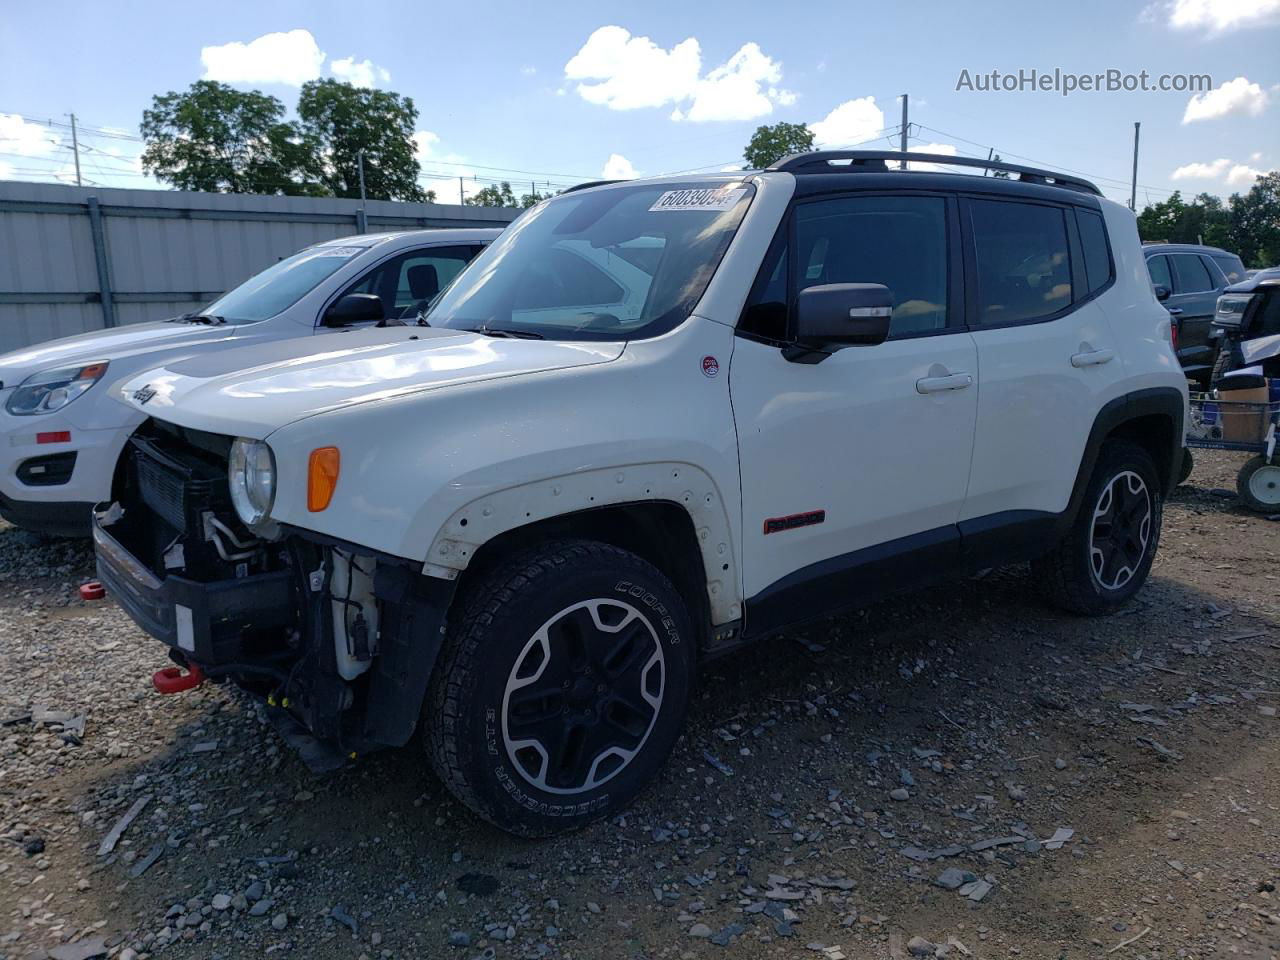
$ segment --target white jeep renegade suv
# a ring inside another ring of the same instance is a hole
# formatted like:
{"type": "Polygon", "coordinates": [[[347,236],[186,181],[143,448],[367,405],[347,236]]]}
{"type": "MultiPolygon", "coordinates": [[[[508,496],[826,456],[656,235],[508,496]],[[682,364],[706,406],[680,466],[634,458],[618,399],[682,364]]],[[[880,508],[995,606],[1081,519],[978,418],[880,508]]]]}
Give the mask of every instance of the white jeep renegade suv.
{"type": "MultiPolygon", "coordinates": [[[[269,361],[235,350],[201,353],[133,378],[120,395],[150,417],[133,439],[125,495],[95,513],[99,573],[110,593],[179,663],[156,676],[162,689],[227,679],[264,698],[316,765],[408,740],[420,725],[429,761],[463,804],[514,833],[542,835],[616,811],[654,775],[679,735],[701,660],[793,625],[942,577],[1027,559],[1049,598],[1082,615],[1111,612],[1141,588],[1158,547],[1162,502],[1181,464],[1186,384],[1170,341],[1169,317],[1152,292],[1132,214],[1077,178],[1004,164],[1010,179],[888,169],[901,154],[845,152],[793,156],[764,171],[585,185],[532,208],[469,265],[418,326],[347,335],[333,352],[281,343],[269,361]]],[[[962,159],[909,154],[909,159],[965,166],[962,159]]]]}

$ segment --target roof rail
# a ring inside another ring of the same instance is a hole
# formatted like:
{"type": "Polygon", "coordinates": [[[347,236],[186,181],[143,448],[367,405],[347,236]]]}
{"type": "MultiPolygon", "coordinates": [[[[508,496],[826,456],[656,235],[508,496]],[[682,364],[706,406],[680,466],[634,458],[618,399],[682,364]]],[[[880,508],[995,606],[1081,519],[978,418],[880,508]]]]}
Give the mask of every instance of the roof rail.
{"type": "Polygon", "coordinates": [[[622,179],[603,179],[599,180],[589,181],[570,186],[561,191],[561,194],[566,194],[595,187],[617,183],[624,182],[622,179]]]}
{"type": "Polygon", "coordinates": [[[789,155],[774,163],[766,170],[792,173],[796,175],[824,173],[857,172],[885,172],[889,170],[888,161],[907,161],[1003,171],[1018,175],[1019,181],[1064,187],[1102,196],[1101,192],[1095,184],[1081,177],[994,160],[914,152],[884,151],[831,150],[789,155]]]}

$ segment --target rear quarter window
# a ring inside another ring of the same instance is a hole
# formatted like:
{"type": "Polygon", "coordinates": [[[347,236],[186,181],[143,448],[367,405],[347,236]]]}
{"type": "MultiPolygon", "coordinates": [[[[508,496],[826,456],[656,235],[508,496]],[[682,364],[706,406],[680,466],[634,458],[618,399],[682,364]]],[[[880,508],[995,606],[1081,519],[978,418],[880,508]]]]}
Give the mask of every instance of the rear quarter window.
{"type": "Polygon", "coordinates": [[[1104,221],[1101,215],[1092,211],[1076,210],[1077,222],[1084,262],[1088,294],[1093,294],[1105,287],[1112,279],[1113,269],[1107,234],[1104,221]]]}
{"type": "Polygon", "coordinates": [[[1238,256],[1216,254],[1211,257],[1224,274],[1229,285],[1237,283],[1245,278],[1245,267],[1238,256]]]}

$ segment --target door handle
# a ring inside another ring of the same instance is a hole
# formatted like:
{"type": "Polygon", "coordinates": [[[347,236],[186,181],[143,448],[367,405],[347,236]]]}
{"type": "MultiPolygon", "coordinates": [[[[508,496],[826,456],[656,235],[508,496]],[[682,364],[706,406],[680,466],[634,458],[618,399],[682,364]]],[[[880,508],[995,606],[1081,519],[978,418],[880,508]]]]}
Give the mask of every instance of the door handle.
{"type": "Polygon", "coordinates": [[[916,381],[916,389],[918,393],[925,395],[948,391],[961,390],[967,388],[973,384],[973,376],[962,372],[944,376],[930,377],[923,378],[916,381]]]}
{"type": "Polygon", "coordinates": [[[1170,308],[1166,308],[1169,314],[1175,316],[1180,315],[1184,312],[1183,308],[1177,307],[1170,308]]]}
{"type": "Polygon", "coordinates": [[[1071,356],[1070,361],[1073,367],[1079,368],[1107,363],[1114,358],[1115,352],[1109,349],[1104,349],[1078,353],[1071,356]]]}

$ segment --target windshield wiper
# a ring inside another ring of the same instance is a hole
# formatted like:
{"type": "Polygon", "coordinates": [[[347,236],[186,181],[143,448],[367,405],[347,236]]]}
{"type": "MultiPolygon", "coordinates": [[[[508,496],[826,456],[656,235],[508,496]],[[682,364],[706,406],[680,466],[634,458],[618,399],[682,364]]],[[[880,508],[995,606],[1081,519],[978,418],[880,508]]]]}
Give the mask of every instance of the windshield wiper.
{"type": "Polygon", "coordinates": [[[188,313],[170,319],[168,322],[177,322],[204,323],[210,325],[219,325],[227,322],[225,317],[217,315],[194,313],[188,313]]]}
{"type": "Polygon", "coordinates": [[[491,328],[486,325],[483,325],[473,331],[490,337],[536,340],[546,340],[545,335],[531,331],[497,328],[491,328]]]}

